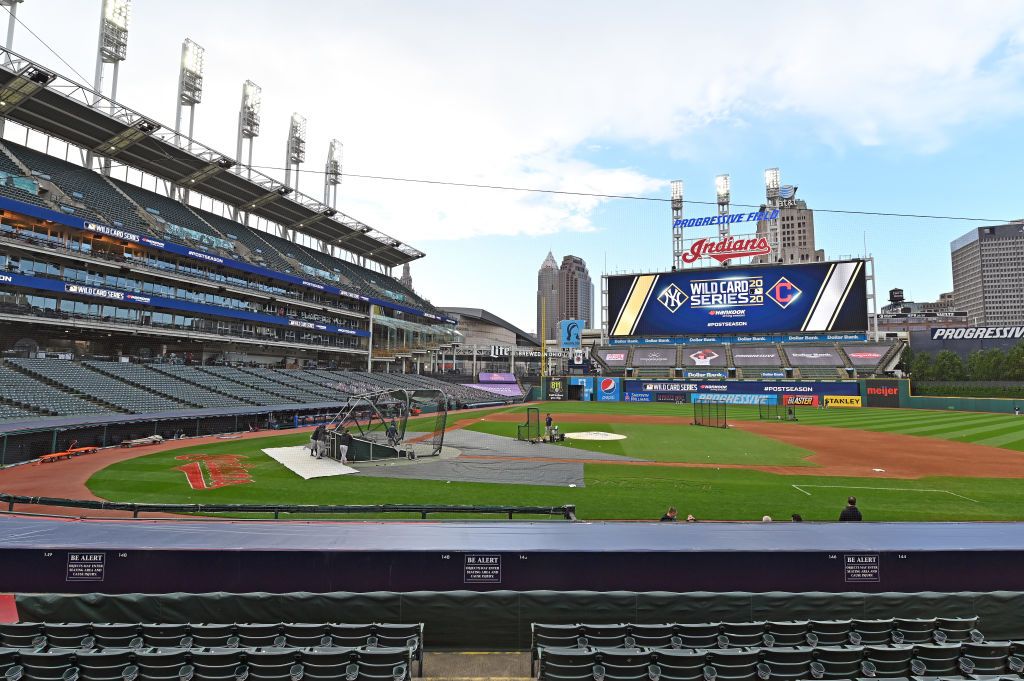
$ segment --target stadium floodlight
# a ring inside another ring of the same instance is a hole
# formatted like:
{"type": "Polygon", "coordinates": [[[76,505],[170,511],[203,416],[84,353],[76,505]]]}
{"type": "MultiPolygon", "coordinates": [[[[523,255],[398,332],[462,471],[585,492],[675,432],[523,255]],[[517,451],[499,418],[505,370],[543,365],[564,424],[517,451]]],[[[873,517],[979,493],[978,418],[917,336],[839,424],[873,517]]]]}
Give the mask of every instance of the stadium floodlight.
{"type": "Polygon", "coordinates": [[[343,145],[338,139],[331,139],[329,147],[328,156],[325,165],[324,194],[324,204],[332,207],[336,207],[337,195],[337,189],[341,182],[342,172],[342,159],[343,145]]]}
{"type": "Polygon", "coordinates": [[[779,168],[770,168],[765,170],[765,178],[766,196],[770,202],[773,198],[777,198],[781,182],[781,176],[779,168]]]}
{"type": "Polygon", "coordinates": [[[189,113],[188,145],[190,150],[194,131],[195,107],[202,99],[204,55],[206,50],[187,37],[182,44],[176,104],[176,118],[175,123],[176,141],[180,139],[183,110],[188,107],[189,113]]]}
{"type": "Polygon", "coordinates": [[[236,157],[239,164],[242,164],[243,142],[248,139],[248,157],[245,165],[249,177],[251,178],[253,145],[254,138],[259,135],[261,114],[262,94],[261,87],[248,79],[243,85],[241,105],[239,113],[236,157]]]}
{"type": "Polygon", "coordinates": [[[677,269],[681,269],[683,265],[682,259],[683,251],[683,227],[682,225],[684,204],[683,199],[683,180],[674,180],[670,182],[671,200],[672,224],[672,266],[677,269]]]}
{"type": "MultiPolygon", "coordinates": [[[[103,73],[105,64],[110,64],[112,68],[110,94],[111,110],[116,102],[119,67],[120,63],[126,59],[128,34],[130,20],[131,0],[103,0],[101,14],[93,89],[96,94],[93,105],[98,106],[103,95],[103,73]]],[[[87,154],[87,166],[91,168],[93,155],[91,149],[87,154]]],[[[103,164],[103,173],[109,173],[110,164],[109,160],[103,164]]]]}
{"type": "Polygon", "coordinates": [[[300,168],[306,157],[306,118],[297,113],[293,113],[290,120],[289,130],[286,148],[286,166],[285,185],[293,188],[298,192],[300,168]],[[295,170],[295,183],[291,183],[291,172],[295,170]]]}
{"type": "Polygon", "coordinates": [[[13,46],[14,29],[17,21],[16,16],[18,5],[24,0],[0,0],[0,7],[6,8],[8,12],[8,27],[5,46],[8,51],[12,50],[13,46]]]}
{"type": "MultiPolygon", "coordinates": [[[[731,197],[730,186],[730,178],[728,174],[722,174],[715,177],[715,185],[718,209],[718,215],[725,215],[729,213],[730,209],[729,205],[731,197]]],[[[729,221],[723,220],[719,224],[719,236],[722,241],[726,240],[730,235],[731,230],[729,221]]]]}
{"type": "Polygon", "coordinates": [[[715,183],[717,201],[720,206],[724,204],[727,206],[730,202],[730,176],[726,174],[716,176],[715,183]]]}

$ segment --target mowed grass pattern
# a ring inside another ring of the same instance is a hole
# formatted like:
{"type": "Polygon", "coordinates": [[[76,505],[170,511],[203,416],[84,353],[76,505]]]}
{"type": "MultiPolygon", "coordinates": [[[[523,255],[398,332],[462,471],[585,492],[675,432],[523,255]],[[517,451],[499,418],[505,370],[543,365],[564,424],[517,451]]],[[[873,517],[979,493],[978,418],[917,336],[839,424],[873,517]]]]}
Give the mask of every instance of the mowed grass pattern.
{"type": "MultiPolygon", "coordinates": [[[[670,504],[701,519],[757,520],[766,514],[782,521],[799,512],[805,520],[835,520],[848,494],[856,494],[867,520],[929,521],[934,520],[1024,520],[1024,480],[1007,479],[939,478],[904,480],[780,475],[749,470],[660,466],[586,465],[586,487],[572,488],[370,478],[357,475],[304,481],[262,453],[261,448],[305,443],[309,434],[285,434],[250,440],[229,441],[152,454],[118,463],[95,474],[87,484],[100,497],[121,501],[192,503],[313,503],[358,504],[393,503],[562,505],[575,504],[582,519],[656,519],[670,504]],[[191,490],[174,457],[189,453],[246,455],[255,483],[200,491],[191,490]]],[[[1024,445],[1024,419],[1007,415],[874,409],[844,410],[800,409],[795,427],[807,424],[908,434],[990,444],[1020,451],[1024,445]]],[[[583,424],[561,423],[563,430],[583,426],[611,430],[633,424],[602,424],[601,414],[641,414],[691,418],[693,408],[687,405],[592,403],[544,403],[537,406],[553,414],[578,413],[594,416],[583,424]]],[[[696,457],[698,440],[725,464],[729,439],[736,431],[669,425],[670,432],[681,429],[687,438],[668,437],[664,457],[696,457]]],[[[525,407],[451,414],[450,423],[514,433],[514,425],[480,420],[497,411],[524,412],[525,407]]],[[[769,456],[791,456],[780,443],[760,438],[767,458],[756,463],[768,465],[769,456]]],[[[757,419],[756,408],[729,406],[729,419],[757,419]]],[[[410,420],[410,429],[428,430],[434,419],[410,420]]]]}

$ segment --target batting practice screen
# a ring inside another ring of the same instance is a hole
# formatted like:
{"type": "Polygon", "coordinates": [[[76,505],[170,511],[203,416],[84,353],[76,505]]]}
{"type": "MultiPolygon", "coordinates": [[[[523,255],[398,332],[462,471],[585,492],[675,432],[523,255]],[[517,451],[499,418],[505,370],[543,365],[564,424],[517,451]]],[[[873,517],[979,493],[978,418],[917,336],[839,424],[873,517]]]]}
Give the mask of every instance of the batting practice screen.
{"type": "Polygon", "coordinates": [[[862,331],[867,328],[867,302],[864,260],[792,265],[747,266],[608,277],[609,335],[615,337],[709,334],[862,331]]]}

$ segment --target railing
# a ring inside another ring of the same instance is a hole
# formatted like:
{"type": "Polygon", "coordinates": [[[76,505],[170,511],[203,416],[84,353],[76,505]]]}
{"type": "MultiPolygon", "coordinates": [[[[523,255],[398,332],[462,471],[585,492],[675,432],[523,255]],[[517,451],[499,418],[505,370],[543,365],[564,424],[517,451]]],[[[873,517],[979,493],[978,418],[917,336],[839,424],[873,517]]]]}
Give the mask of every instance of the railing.
{"type": "Polygon", "coordinates": [[[130,512],[133,518],[138,518],[140,513],[194,514],[241,513],[271,514],[278,520],[281,514],[305,514],[316,515],[389,514],[394,513],[419,514],[422,519],[427,519],[430,514],[506,515],[511,520],[517,515],[558,517],[570,521],[576,520],[575,505],[553,506],[504,506],[385,504],[373,505],[295,505],[255,504],[176,504],[140,503],[25,496],[0,493],[0,503],[6,503],[8,512],[16,512],[16,505],[30,505],[93,510],[109,510],[130,512]]]}

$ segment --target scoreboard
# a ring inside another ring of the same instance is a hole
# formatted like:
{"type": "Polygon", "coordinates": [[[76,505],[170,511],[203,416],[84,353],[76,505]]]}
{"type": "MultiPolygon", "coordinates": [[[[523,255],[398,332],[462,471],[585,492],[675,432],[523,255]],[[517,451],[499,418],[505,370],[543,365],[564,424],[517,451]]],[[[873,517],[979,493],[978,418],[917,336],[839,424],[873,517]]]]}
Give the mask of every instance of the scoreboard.
{"type": "Polygon", "coordinates": [[[658,274],[608,276],[609,333],[610,337],[659,336],[694,334],[775,333],[861,331],[867,328],[867,298],[864,260],[791,265],[772,265],[678,271],[658,274]]]}

